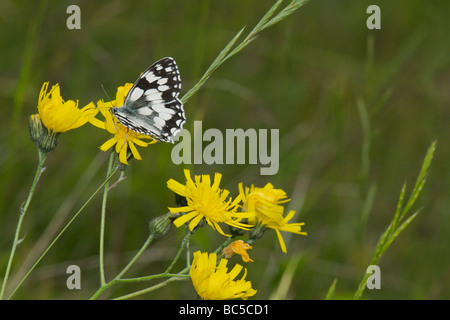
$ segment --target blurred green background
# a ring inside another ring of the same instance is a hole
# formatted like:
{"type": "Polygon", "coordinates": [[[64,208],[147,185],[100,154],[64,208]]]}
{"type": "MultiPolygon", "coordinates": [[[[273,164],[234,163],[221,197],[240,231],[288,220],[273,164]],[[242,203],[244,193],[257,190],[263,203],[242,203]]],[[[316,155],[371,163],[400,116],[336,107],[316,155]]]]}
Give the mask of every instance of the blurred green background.
{"type": "MultiPolygon", "coordinates": [[[[127,179],[110,193],[106,221],[106,278],[111,279],[126,264],[148,236],[148,221],[174,205],[173,195],[165,186],[170,177],[184,183],[182,169],[189,166],[196,174],[220,172],[224,175],[222,186],[237,196],[239,182],[261,186],[269,182],[285,190],[291,199],[288,208],[296,211],[295,221],[306,223],[307,236],[283,234],[289,253],[281,252],[274,232],[268,231],[249,253],[254,262],[244,265],[259,299],[323,299],[333,280],[337,277],[336,298],[348,298],[353,295],[365,271],[379,237],[392,219],[402,185],[406,182],[411,191],[427,148],[437,139],[438,145],[426,185],[415,206],[421,213],[380,260],[382,290],[366,290],[363,297],[369,299],[448,299],[450,295],[450,226],[449,167],[450,37],[450,1],[353,1],[311,0],[295,14],[266,30],[244,50],[220,67],[202,89],[186,103],[187,129],[192,130],[193,120],[203,120],[203,129],[275,128],[280,130],[280,170],[275,176],[260,176],[260,165],[217,165],[175,166],[170,157],[172,145],[162,143],[139,149],[144,160],[133,162],[127,170],[127,179]],[[381,9],[381,30],[368,30],[366,8],[377,3],[381,9]],[[371,189],[376,194],[373,203],[364,212],[365,200],[371,189]],[[368,111],[362,122],[361,110],[368,111]]],[[[112,98],[118,86],[135,80],[142,71],[159,58],[171,55],[178,63],[183,83],[182,95],[194,85],[219,52],[244,25],[248,33],[275,1],[256,0],[138,1],[16,1],[2,0],[0,4],[0,122],[0,276],[4,275],[21,204],[26,199],[37,162],[36,147],[29,139],[28,116],[36,112],[37,99],[43,82],[60,83],[63,99],[79,99],[81,106],[107,98],[102,86],[112,98]],[[81,7],[81,30],[68,30],[66,7],[75,3],[81,7]]],[[[23,240],[17,250],[7,292],[11,290],[54,236],[104,179],[108,154],[97,150],[111,135],[90,125],[60,135],[58,148],[51,152],[22,229],[23,240]]],[[[89,297],[99,286],[98,248],[101,196],[97,196],[51,250],[15,295],[16,299],[76,299],[89,297]],[[80,266],[82,273],[82,290],[67,290],[66,285],[66,267],[72,264],[80,266]]],[[[171,261],[183,236],[184,230],[173,228],[169,236],[155,242],[128,275],[141,276],[162,272],[171,261]]],[[[153,294],[143,295],[141,299],[196,299],[191,282],[185,281],[171,284],[153,294]]],[[[208,227],[197,231],[190,250],[213,251],[225,239],[208,227]]],[[[121,285],[108,290],[101,298],[109,298],[147,287],[148,283],[137,286],[121,285]]],[[[230,263],[243,263],[237,256],[230,263]]]]}

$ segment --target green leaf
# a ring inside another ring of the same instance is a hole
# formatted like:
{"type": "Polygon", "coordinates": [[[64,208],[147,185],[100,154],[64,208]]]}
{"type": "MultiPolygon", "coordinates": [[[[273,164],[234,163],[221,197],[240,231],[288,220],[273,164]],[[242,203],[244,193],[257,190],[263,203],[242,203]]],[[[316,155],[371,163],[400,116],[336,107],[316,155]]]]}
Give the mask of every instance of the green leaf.
{"type": "Polygon", "coordinates": [[[328,290],[326,297],[326,300],[333,300],[334,298],[336,285],[337,283],[337,279],[336,277],[328,290]]]}

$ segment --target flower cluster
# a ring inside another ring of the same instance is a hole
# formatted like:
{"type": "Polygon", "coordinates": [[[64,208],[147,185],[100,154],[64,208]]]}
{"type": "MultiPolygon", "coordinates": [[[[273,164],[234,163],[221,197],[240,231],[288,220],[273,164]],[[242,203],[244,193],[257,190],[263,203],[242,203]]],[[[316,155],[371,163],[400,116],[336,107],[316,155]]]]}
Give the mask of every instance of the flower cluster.
{"type": "MultiPolygon", "coordinates": [[[[282,189],[276,189],[270,182],[261,188],[253,185],[246,187],[239,182],[237,196],[233,198],[228,190],[220,187],[222,175],[216,172],[213,178],[208,175],[195,175],[192,179],[190,170],[184,169],[186,183],[180,183],[173,179],[167,180],[167,187],[177,195],[177,207],[169,207],[169,213],[153,219],[149,225],[152,238],[160,238],[168,234],[172,224],[178,227],[187,225],[191,233],[198,228],[207,225],[228,238],[217,253],[195,252],[190,271],[191,281],[201,299],[246,299],[256,294],[249,281],[245,280],[248,271],[237,263],[230,271],[227,266],[228,259],[238,254],[244,262],[254,262],[246,251],[253,249],[251,245],[261,237],[267,229],[275,230],[282,251],[286,254],[287,250],[281,232],[289,232],[302,235],[307,235],[302,229],[303,223],[290,223],[296,211],[292,210],[285,214],[284,204],[290,200],[282,189]],[[241,236],[247,232],[250,236],[247,243],[240,239],[233,241],[235,237],[241,236]],[[228,226],[230,235],[222,229],[223,223],[228,226]],[[245,272],[240,279],[235,280],[243,268],[245,272]]],[[[138,160],[142,159],[136,147],[145,147],[156,142],[152,137],[132,131],[120,123],[110,111],[110,108],[122,106],[133,84],[127,83],[117,89],[116,99],[108,102],[98,101],[96,105],[92,102],[82,108],[78,108],[78,101],[70,100],[66,101],[61,97],[59,85],[54,85],[49,91],[49,83],[45,82],[41,89],[37,105],[38,113],[31,116],[29,120],[31,140],[38,146],[40,156],[45,155],[56,148],[58,134],[80,127],[88,122],[97,127],[108,132],[114,136],[100,146],[100,150],[106,151],[114,147],[121,163],[127,164],[130,157],[138,160]],[[103,121],[96,118],[98,112],[103,116],[103,121]]]]}
{"type": "MultiPolygon", "coordinates": [[[[172,179],[167,182],[168,188],[185,199],[184,204],[179,207],[169,207],[170,212],[174,217],[174,226],[179,227],[187,223],[191,231],[206,224],[206,223],[223,235],[231,237],[222,230],[219,224],[224,223],[230,226],[233,236],[244,234],[235,230],[249,231],[249,243],[260,239],[266,229],[272,229],[276,232],[282,251],[286,253],[286,245],[281,235],[281,231],[304,235],[308,234],[300,229],[305,223],[289,223],[296,212],[292,210],[285,216],[283,203],[288,202],[286,194],[282,189],[275,189],[273,185],[269,183],[262,188],[253,186],[244,188],[243,183],[238,184],[239,193],[234,200],[229,196],[229,191],[219,187],[223,175],[216,173],[212,182],[209,175],[197,175],[192,179],[190,171],[185,168],[184,172],[186,180],[185,185],[172,179]]],[[[243,267],[237,264],[229,273],[226,267],[227,260],[236,254],[241,256],[244,262],[253,261],[246,252],[253,247],[242,240],[236,240],[224,248],[220,253],[225,257],[217,264],[217,257],[215,253],[210,254],[198,252],[195,253],[190,275],[194,286],[199,296],[203,299],[229,299],[240,298],[245,299],[255,294],[256,290],[252,289],[250,281],[244,281],[248,270],[245,270],[244,275],[239,281],[234,280],[243,267]]]]}
{"type": "Polygon", "coordinates": [[[305,223],[289,223],[296,212],[291,210],[285,217],[283,204],[288,201],[286,194],[282,189],[276,189],[269,183],[262,188],[252,186],[244,188],[241,182],[239,186],[239,195],[233,200],[228,197],[229,191],[225,189],[220,189],[219,185],[222,177],[221,173],[215,173],[213,185],[209,175],[198,175],[192,180],[190,171],[185,169],[186,184],[184,185],[172,179],[167,182],[168,188],[187,199],[187,206],[168,208],[172,214],[182,214],[174,222],[175,226],[179,227],[188,222],[191,231],[204,221],[223,235],[230,236],[224,233],[219,224],[224,223],[232,227],[251,232],[249,238],[253,241],[259,239],[267,228],[275,230],[282,250],[286,253],[286,246],[282,237],[280,231],[289,232],[304,235],[308,234],[300,229],[305,223]],[[243,208],[239,212],[238,208],[243,208]]]}
{"type": "Polygon", "coordinates": [[[123,86],[118,87],[115,100],[106,102],[102,100],[97,102],[97,106],[92,102],[82,108],[78,108],[78,101],[69,100],[64,101],[60,93],[60,89],[58,84],[52,86],[51,90],[48,90],[49,83],[45,82],[42,87],[39,96],[37,108],[39,113],[31,115],[29,119],[31,140],[37,145],[40,151],[47,153],[55,149],[57,145],[57,139],[59,134],[82,126],[88,122],[97,127],[107,131],[114,136],[100,146],[100,150],[105,151],[115,146],[115,150],[119,157],[120,162],[127,165],[129,157],[132,156],[138,160],[142,159],[136,147],[137,146],[144,147],[157,142],[149,136],[132,131],[121,124],[112,114],[109,109],[112,107],[119,107],[123,105],[128,91],[132,88],[132,83],[127,83],[123,86]],[[95,117],[100,112],[105,120],[100,120],[95,117]]]}

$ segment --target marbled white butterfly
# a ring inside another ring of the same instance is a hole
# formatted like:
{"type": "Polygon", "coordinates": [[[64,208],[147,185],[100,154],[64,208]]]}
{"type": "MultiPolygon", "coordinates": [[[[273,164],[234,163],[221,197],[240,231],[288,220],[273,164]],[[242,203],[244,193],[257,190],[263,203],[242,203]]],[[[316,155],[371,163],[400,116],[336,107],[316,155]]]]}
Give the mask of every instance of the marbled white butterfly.
{"type": "Polygon", "coordinates": [[[151,136],[155,139],[165,142],[169,142],[174,143],[173,137],[181,131],[182,127],[186,120],[182,102],[178,98],[181,88],[181,81],[178,68],[176,62],[171,57],[166,57],[156,62],[147,69],[142,74],[136,81],[126,96],[123,107],[113,107],[110,109],[113,115],[125,126],[133,131],[151,136]]]}

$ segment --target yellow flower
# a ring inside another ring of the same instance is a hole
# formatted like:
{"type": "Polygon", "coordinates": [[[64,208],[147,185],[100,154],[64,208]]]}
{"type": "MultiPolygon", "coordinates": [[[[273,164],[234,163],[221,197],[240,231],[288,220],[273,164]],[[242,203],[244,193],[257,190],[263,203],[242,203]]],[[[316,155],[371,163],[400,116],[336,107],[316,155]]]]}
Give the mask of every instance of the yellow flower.
{"type": "Polygon", "coordinates": [[[228,261],[226,259],[222,259],[217,267],[217,257],[215,253],[209,254],[198,251],[194,253],[194,257],[190,272],[191,279],[198,295],[205,300],[224,300],[240,298],[245,299],[256,294],[256,290],[252,289],[250,281],[246,281],[247,269],[245,269],[244,274],[240,280],[234,280],[241,271],[243,267],[237,263],[229,273],[226,266],[228,261]]]}
{"type": "Polygon", "coordinates": [[[223,232],[218,223],[225,223],[233,227],[248,230],[251,226],[239,222],[241,219],[250,218],[253,214],[237,212],[241,198],[239,195],[233,202],[231,198],[227,199],[229,194],[228,190],[219,188],[222,175],[217,172],[214,177],[214,183],[211,185],[211,180],[209,175],[195,175],[195,183],[191,178],[189,170],[185,169],[186,186],[172,179],[167,182],[168,188],[178,194],[186,198],[187,204],[188,205],[176,208],[169,208],[171,213],[186,213],[175,220],[174,224],[179,227],[189,221],[189,228],[191,231],[204,219],[213,228],[223,235],[230,236],[223,232]]]}
{"type": "Polygon", "coordinates": [[[280,205],[290,200],[286,199],[286,193],[281,189],[274,189],[273,185],[269,183],[263,188],[254,187],[252,184],[251,188],[246,187],[244,190],[242,183],[239,185],[240,194],[244,200],[243,208],[249,212],[254,212],[257,225],[252,231],[251,238],[256,239],[260,238],[266,228],[272,228],[276,233],[282,250],[285,254],[287,252],[285,243],[283,239],[280,231],[290,232],[302,235],[306,235],[308,234],[300,230],[304,223],[287,223],[293,218],[295,211],[291,210],[284,218],[284,206],[280,205]]]}
{"type": "Polygon", "coordinates": [[[117,89],[116,100],[105,102],[101,100],[97,102],[97,106],[105,119],[105,121],[101,121],[95,118],[91,119],[90,122],[95,126],[105,130],[114,135],[114,137],[105,142],[99,149],[103,151],[106,151],[115,145],[115,150],[119,155],[120,162],[128,165],[127,158],[129,148],[134,158],[138,160],[142,159],[136,147],[136,146],[146,147],[150,144],[158,142],[149,136],[135,132],[122,125],[111,113],[109,109],[112,107],[121,106],[123,105],[125,98],[132,85],[131,83],[127,83],[123,86],[121,86],[117,89]],[[145,142],[141,140],[152,140],[149,142],[145,142]]]}
{"type": "Polygon", "coordinates": [[[286,193],[281,189],[275,189],[272,184],[268,183],[264,188],[255,187],[252,185],[250,189],[247,186],[244,191],[242,183],[240,183],[239,186],[240,193],[244,200],[243,209],[244,210],[252,212],[255,212],[255,217],[257,220],[266,219],[270,217],[275,219],[280,217],[277,215],[273,215],[272,212],[279,212],[282,208],[281,204],[290,201],[287,199],[286,193]]]}
{"type": "Polygon", "coordinates": [[[225,258],[228,259],[234,255],[235,254],[240,254],[244,262],[254,261],[248,256],[247,250],[252,249],[252,248],[253,247],[246,243],[242,240],[238,240],[233,242],[222,250],[222,254],[223,253],[225,258]]]}
{"type": "Polygon", "coordinates": [[[78,107],[78,101],[64,101],[60,94],[60,89],[58,84],[54,85],[48,93],[48,88],[49,82],[45,82],[42,87],[39,95],[37,108],[39,113],[31,115],[29,119],[30,131],[31,140],[37,145],[39,151],[46,154],[56,148],[58,135],[63,132],[80,127],[94,117],[98,112],[95,106],[92,102],[80,110],[78,107]]]}
{"type": "Polygon", "coordinates": [[[69,130],[77,128],[83,125],[96,115],[98,111],[95,107],[94,103],[90,103],[81,109],[78,108],[78,99],[76,102],[72,100],[64,101],[60,94],[60,89],[58,84],[54,85],[48,93],[48,88],[49,82],[45,82],[42,87],[39,95],[38,106],[39,117],[45,127],[50,131],[54,133],[58,133],[65,132],[69,130]]]}

